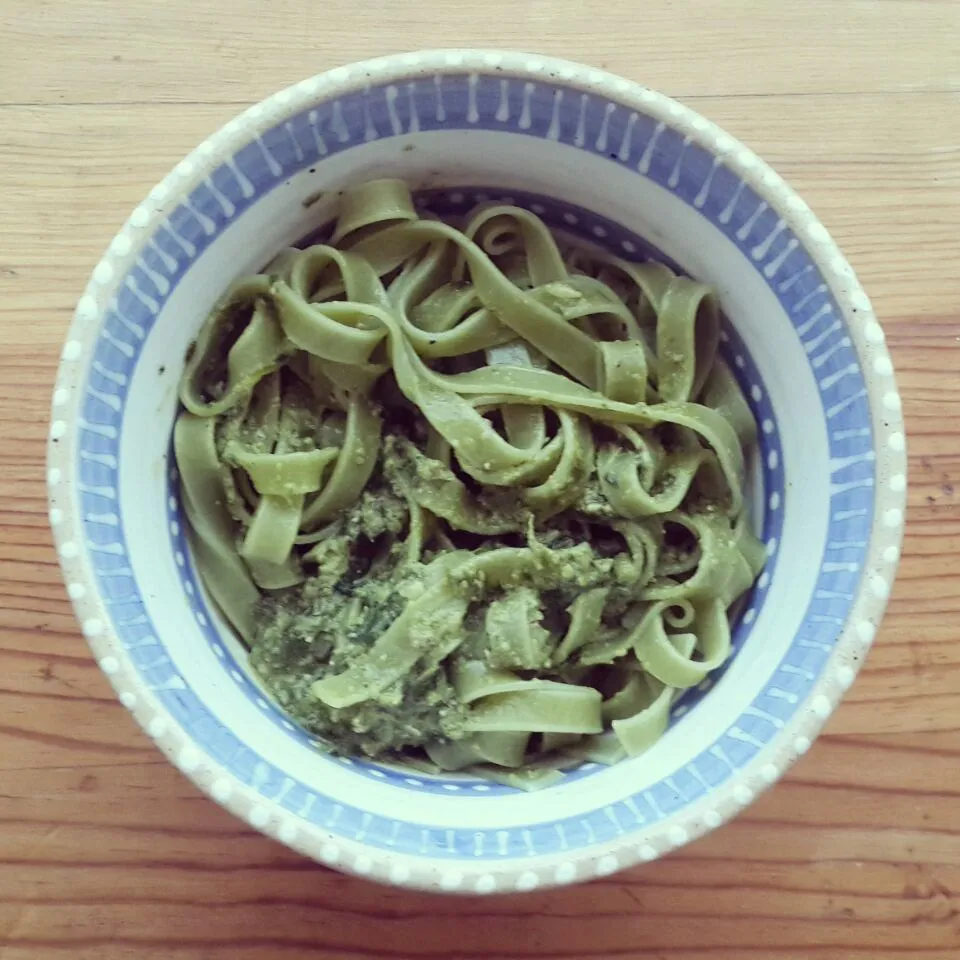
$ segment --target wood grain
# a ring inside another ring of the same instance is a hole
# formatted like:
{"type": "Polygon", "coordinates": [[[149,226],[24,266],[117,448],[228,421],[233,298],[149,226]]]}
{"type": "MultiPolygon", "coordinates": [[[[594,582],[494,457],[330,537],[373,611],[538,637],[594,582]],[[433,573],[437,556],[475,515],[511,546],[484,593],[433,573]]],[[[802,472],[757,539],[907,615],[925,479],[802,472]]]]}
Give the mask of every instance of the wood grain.
{"type": "Polygon", "coordinates": [[[955,0],[747,0],[587,4],[566,0],[463,2],[272,1],[4,0],[0,7],[0,678],[0,958],[6,960],[365,960],[380,958],[744,960],[954,960],[960,953],[960,627],[960,140],[960,3],[955,0]],[[514,898],[452,900],[384,889],[322,870],[249,830],[203,797],[154,750],[119,707],[86,650],[62,591],[46,524],[43,464],[48,397],[65,326],[87,274],[126,213],[184,152],[249,102],[322,68],[397,49],[454,44],[520,47],[587,60],[684,98],[765,155],[803,193],[848,253],[884,321],[903,393],[910,445],[909,523],[903,563],[887,619],[863,673],[811,753],[734,823],[663,861],[585,887],[514,898]]]}

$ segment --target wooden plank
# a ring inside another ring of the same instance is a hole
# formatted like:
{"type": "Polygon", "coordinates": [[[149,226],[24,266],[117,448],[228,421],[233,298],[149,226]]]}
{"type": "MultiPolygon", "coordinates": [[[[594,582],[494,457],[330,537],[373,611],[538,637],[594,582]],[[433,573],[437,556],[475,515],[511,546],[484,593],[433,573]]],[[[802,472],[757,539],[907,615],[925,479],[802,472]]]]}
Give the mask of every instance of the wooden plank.
{"type": "Polygon", "coordinates": [[[955,771],[960,753],[960,525],[960,271],[960,3],[950,0],[787,0],[585,5],[563,0],[459,5],[287,0],[160,4],[111,0],[5,0],[0,11],[0,674],[0,958],[8,960],[369,960],[391,957],[503,960],[955,960],[960,944],[960,839],[955,771]],[[205,798],[158,754],[114,700],[73,622],[47,529],[43,461],[48,399],[69,314],[92,266],[128,212],[183,154],[249,102],[327,66],[404,47],[459,44],[523,47],[584,59],[679,95],[761,153],[801,191],[838,239],[873,298],[893,351],[908,424],[911,486],[903,563],[886,620],[861,676],[811,752],[733,823],[655,864],[582,887],[516,898],[446,899],[377,887],[318,868],[251,830],[205,798]]]}
{"type": "Polygon", "coordinates": [[[353,0],[326,0],[320,8],[303,0],[273,0],[267,9],[259,0],[233,0],[229,8],[180,0],[152,4],[75,0],[69,3],[5,0],[2,15],[6,48],[0,93],[3,102],[40,103],[187,101],[246,102],[259,99],[288,84],[343,63],[406,49],[471,46],[524,50],[585,61],[679,96],[955,90],[960,86],[959,8],[956,3],[918,0],[809,0],[803,3],[707,0],[698,4],[695,26],[685,5],[672,2],[586,4],[570,2],[494,0],[450,6],[429,0],[414,8],[400,0],[361,4],[353,0]],[[69,70],[50,49],[71,49],[69,70]]]}
{"type": "MultiPolygon", "coordinates": [[[[960,323],[950,321],[950,297],[960,298],[960,274],[945,268],[953,249],[960,212],[957,170],[960,159],[960,92],[924,95],[921,110],[916,95],[878,95],[851,100],[842,96],[781,96],[750,100],[748,111],[738,98],[708,97],[693,105],[758,151],[799,190],[831,230],[860,275],[885,323],[909,322],[915,336],[934,346],[949,329],[960,335],[960,323]],[[933,326],[916,324],[929,318],[933,326]]],[[[0,293],[15,293],[15,299],[0,296],[0,311],[69,310],[97,256],[136,203],[189,150],[237,112],[227,104],[149,105],[131,111],[121,106],[34,107],[0,107],[4,136],[0,141],[0,185],[8,213],[0,224],[0,293]],[[52,246],[39,226],[57,232],[58,245],[52,246]],[[72,145],[65,156],[62,142],[72,145]]],[[[14,324],[11,333],[15,344],[32,340],[33,327],[14,324]]]]}

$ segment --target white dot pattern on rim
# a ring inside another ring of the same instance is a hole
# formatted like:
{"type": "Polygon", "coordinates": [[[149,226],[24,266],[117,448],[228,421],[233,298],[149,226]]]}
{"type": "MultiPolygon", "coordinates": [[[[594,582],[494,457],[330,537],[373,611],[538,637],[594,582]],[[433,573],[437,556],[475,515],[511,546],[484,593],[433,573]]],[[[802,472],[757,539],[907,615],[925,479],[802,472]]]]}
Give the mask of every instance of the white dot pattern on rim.
{"type": "Polygon", "coordinates": [[[76,317],[79,323],[86,323],[96,317],[98,307],[96,298],[86,293],[79,299],[76,310],[76,317]]]}
{"type": "Polygon", "coordinates": [[[719,826],[722,821],[720,814],[715,810],[708,810],[704,812],[703,817],[704,824],[708,829],[713,829],[719,826]]]}
{"type": "Polygon", "coordinates": [[[340,849],[335,843],[326,843],[321,847],[320,854],[321,858],[327,863],[332,865],[338,863],[340,859],[340,849]]]}
{"type": "Polygon", "coordinates": [[[878,597],[886,597],[889,592],[889,586],[884,577],[879,574],[875,574],[870,579],[870,588],[874,595],[878,597]]]}
{"type": "MultiPolygon", "coordinates": [[[[529,82],[541,83],[560,72],[574,83],[592,83],[594,94],[631,98],[634,109],[655,112],[670,133],[678,132],[718,152],[732,155],[734,165],[754,187],[762,183],[772,203],[816,251],[818,263],[847,309],[855,310],[859,319],[851,323],[852,340],[860,351],[866,343],[873,352],[871,361],[864,360],[863,368],[887,379],[893,370],[883,350],[883,331],[873,318],[869,300],[855,285],[852,272],[821,225],[813,220],[808,208],[762,163],[713,126],[656,93],[599,73],[587,75],[580,67],[537,58],[532,63],[509,54],[477,54],[457,53],[458,68],[482,69],[486,58],[495,57],[511,71],[529,69],[529,82]]],[[[302,84],[250,110],[243,120],[233,122],[151,191],[149,205],[138,207],[93,275],[93,285],[78,303],[74,331],[62,350],[63,364],[55,398],[63,406],[82,374],[75,366],[87,347],[87,334],[79,325],[94,325],[127,266],[118,260],[137,254],[158,214],[152,212],[160,204],[176,205],[179,192],[189,186],[185,179],[203,177],[206,167],[254,133],[265,134],[271,124],[295,112],[306,98],[362,75],[343,67],[332,74],[302,84]]],[[[204,773],[188,750],[190,742],[153,697],[137,700],[142,683],[126,658],[122,669],[113,625],[100,606],[76,516],[63,523],[64,502],[51,506],[52,517],[58,517],[58,549],[68,577],[68,591],[86,627],[99,620],[107,626],[88,634],[102,666],[115,683],[134,686],[120,691],[122,703],[134,709],[149,732],[200,779],[204,773]]],[[[879,475],[892,478],[877,495],[881,503],[877,516],[886,532],[871,549],[888,564],[896,563],[902,520],[902,496],[906,486],[902,467],[905,440],[899,428],[900,398],[888,382],[878,401],[891,425],[877,428],[877,457],[897,466],[879,475]]],[[[578,877],[576,863],[566,860],[542,876],[524,867],[502,884],[499,873],[444,870],[439,883],[446,889],[482,889],[493,876],[495,889],[532,889],[541,883],[567,882],[578,877]]],[[[808,713],[797,712],[789,725],[804,731],[791,734],[798,754],[809,748],[811,736],[831,710],[838,691],[852,679],[853,669],[845,662],[824,671],[816,689],[831,692],[831,697],[815,692],[808,713]]],[[[338,844],[316,842],[312,827],[286,813],[271,828],[286,843],[299,836],[307,848],[329,863],[343,862],[362,874],[372,872],[377,866],[369,854],[342,853],[338,844]]],[[[870,562],[863,619],[851,623],[844,636],[869,645],[889,589],[891,573],[873,574],[876,564],[870,562]]],[[[235,808],[249,818],[271,822],[269,808],[257,803],[257,794],[226,771],[211,780],[200,780],[221,803],[236,798],[235,808]]],[[[369,70],[397,83],[400,66],[412,67],[430,76],[446,64],[436,54],[384,58],[369,70]]],[[[652,860],[680,827],[652,826],[643,833],[655,842],[639,842],[629,847],[635,859],[652,860]]],[[[66,450],[52,449],[47,478],[51,491],[57,491],[65,476],[72,487],[74,465],[66,460],[66,450]]],[[[396,871],[392,882],[426,884],[424,871],[396,871]]],[[[742,783],[733,792],[737,804],[749,802],[753,792],[742,783]]],[[[707,826],[717,821],[720,814],[712,810],[702,818],[707,826]]],[[[763,419],[762,433],[773,433],[774,421],[763,419]]],[[[758,767],[760,779],[767,779],[769,768],[758,767]]],[[[51,427],[52,439],[57,439],[61,428],[51,427]]],[[[387,867],[378,871],[389,878],[387,867]]]]}
{"type": "Polygon", "coordinates": [[[67,541],[60,544],[59,553],[63,560],[71,560],[77,558],[79,555],[79,549],[77,545],[71,541],[67,541]]]}
{"type": "Polygon", "coordinates": [[[825,695],[817,694],[811,702],[811,707],[814,713],[822,718],[828,717],[832,709],[830,701],[825,695]]]}
{"type": "Polygon", "coordinates": [[[114,656],[107,656],[102,658],[99,662],[100,667],[106,675],[111,675],[117,673],[120,667],[119,662],[114,656]]]}
{"type": "Polygon", "coordinates": [[[452,870],[442,872],[440,880],[440,885],[443,890],[455,890],[460,888],[463,878],[461,871],[452,870]]]}
{"type": "Polygon", "coordinates": [[[596,865],[595,871],[598,876],[606,876],[615,872],[619,866],[619,862],[616,856],[612,855],[605,855],[599,859],[596,865]]]}
{"type": "Polygon", "coordinates": [[[842,665],[836,668],[836,679],[841,688],[846,689],[851,686],[855,678],[855,674],[852,668],[846,665],[842,665]]]}
{"type": "Polygon", "coordinates": [[[479,893],[484,894],[493,893],[497,888],[497,879],[491,874],[484,874],[477,879],[474,889],[479,893]]]}
{"type": "Polygon", "coordinates": [[[220,803],[225,803],[229,800],[233,793],[233,785],[231,781],[227,779],[220,779],[215,780],[211,788],[211,795],[220,803]]]}
{"type": "Polygon", "coordinates": [[[518,891],[529,891],[535,889],[539,884],[539,879],[536,873],[532,871],[524,871],[517,879],[515,886],[518,891]]]}
{"type": "Polygon", "coordinates": [[[166,719],[162,716],[158,715],[151,719],[147,725],[147,731],[150,736],[154,738],[158,738],[162,736],[167,732],[169,725],[166,719]]]}
{"type": "Polygon", "coordinates": [[[779,776],[779,770],[774,764],[769,763],[760,768],[760,776],[766,783],[771,784],[777,780],[779,776]]]}
{"type": "Polygon", "coordinates": [[[903,518],[903,512],[898,508],[889,508],[884,514],[884,522],[887,527],[898,527],[902,524],[903,518]]]}

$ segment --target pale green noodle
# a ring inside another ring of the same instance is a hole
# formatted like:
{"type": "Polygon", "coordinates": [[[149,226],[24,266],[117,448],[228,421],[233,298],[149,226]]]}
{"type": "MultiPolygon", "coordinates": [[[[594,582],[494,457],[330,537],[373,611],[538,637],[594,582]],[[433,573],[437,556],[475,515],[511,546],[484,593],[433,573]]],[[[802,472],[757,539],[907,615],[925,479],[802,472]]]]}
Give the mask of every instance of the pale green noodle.
{"type": "Polygon", "coordinates": [[[327,244],[282,252],[264,274],[237,280],[208,318],[186,363],[174,444],[195,560],[210,595],[251,652],[252,664],[281,705],[334,749],[477,773],[523,787],[550,781],[562,767],[587,759],[608,763],[646,750],[664,733],[675,697],[722,665],[730,655],[730,608],[750,586],[764,563],[764,549],[748,528],[743,493],[745,464],[757,427],[735,379],[719,355],[720,313],[711,289],[656,264],[634,264],[550,231],[537,216],[513,206],[486,204],[455,224],[417,213],[405,183],[376,180],[345,192],[327,244]]]}

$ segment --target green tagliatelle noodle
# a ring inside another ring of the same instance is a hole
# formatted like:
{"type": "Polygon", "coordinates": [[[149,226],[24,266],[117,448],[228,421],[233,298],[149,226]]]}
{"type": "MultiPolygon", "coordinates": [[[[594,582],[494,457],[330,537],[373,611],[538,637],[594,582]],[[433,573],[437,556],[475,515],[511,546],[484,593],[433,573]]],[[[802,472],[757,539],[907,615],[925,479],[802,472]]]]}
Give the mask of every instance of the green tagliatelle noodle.
{"type": "Polygon", "coordinates": [[[733,376],[719,355],[720,316],[712,289],[656,263],[631,263],[549,228],[535,215],[514,206],[486,204],[456,222],[417,212],[404,182],[378,180],[344,192],[326,243],[283,251],[262,273],[235,281],[205,323],[185,365],[174,445],[195,560],[209,594],[250,651],[251,663],[279,704],[330,748],[438,770],[467,770],[524,788],[554,781],[557,771],[586,759],[607,763],[647,750],[665,731],[672,703],[729,657],[731,610],[759,573],[765,553],[746,522],[743,487],[745,463],[755,441],[755,422],[733,376]]]}

